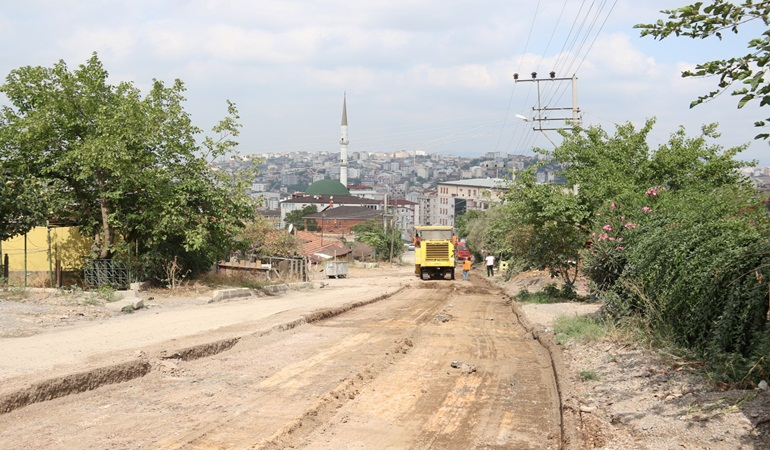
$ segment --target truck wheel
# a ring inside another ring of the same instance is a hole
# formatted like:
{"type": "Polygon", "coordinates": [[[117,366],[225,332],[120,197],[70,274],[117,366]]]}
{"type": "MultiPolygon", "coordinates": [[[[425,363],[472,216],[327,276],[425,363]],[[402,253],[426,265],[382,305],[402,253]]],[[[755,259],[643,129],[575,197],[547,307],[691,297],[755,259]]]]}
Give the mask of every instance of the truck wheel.
{"type": "Polygon", "coordinates": [[[423,269],[421,272],[421,279],[424,280],[428,280],[430,279],[430,275],[427,271],[423,269]]]}

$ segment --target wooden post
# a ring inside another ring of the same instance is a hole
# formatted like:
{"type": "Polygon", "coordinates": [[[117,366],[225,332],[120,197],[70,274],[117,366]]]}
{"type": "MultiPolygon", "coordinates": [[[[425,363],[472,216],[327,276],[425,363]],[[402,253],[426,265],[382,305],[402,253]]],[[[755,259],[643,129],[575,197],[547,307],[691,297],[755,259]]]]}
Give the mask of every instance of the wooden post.
{"type": "Polygon", "coordinates": [[[28,271],[27,264],[28,263],[27,258],[27,235],[25,232],[24,237],[24,262],[23,267],[24,271],[23,284],[24,289],[28,288],[27,287],[27,275],[28,271]]]}
{"type": "Polygon", "coordinates": [[[9,255],[6,253],[4,256],[4,258],[2,276],[5,285],[9,284],[8,283],[9,273],[9,255]]]}
{"type": "Polygon", "coordinates": [[[53,256],[51,248],[51,229],[50,224],[47,228],[47,236],[48,252],[47,252],[49,267],[49,275],[50,287],[53,288],[54,286],[54,281],[53,266],[52,268],[53,262],[53,256]]]}
{"type": "Polygon", "coordinates": [[[55,266],[55,280],[56,286],[54,286],[58,288],[62,287],[63,282],[62,275],[61,259],[56,259],[55,266]]]}

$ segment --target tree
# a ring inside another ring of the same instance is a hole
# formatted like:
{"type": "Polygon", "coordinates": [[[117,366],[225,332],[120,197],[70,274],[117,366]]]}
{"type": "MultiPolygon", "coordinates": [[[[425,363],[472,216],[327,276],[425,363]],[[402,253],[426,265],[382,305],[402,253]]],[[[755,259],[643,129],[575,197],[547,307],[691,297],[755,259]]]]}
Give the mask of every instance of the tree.
{"type": "Polygon", "coordinates": [[[480,210],[470,210],[464,214],[456,216],[455,225],[457,232],[458,238],[466,238],[470,233],[470,229],[473,223],[485,214],[480,210]]]}
{"type": "Polygon", "coordinates": [[[299,242],[295,235],[289,233],[285,230],[281,230],[275,229],[263,216],[257,216],[245,226],[241,233],[234,239],[238,244],[239,249],[247,253],[249,257],[262,256],[290,256],[296,253],[299,248],[299,242]]]}
{"type": "Polygon", "coordinates": [[[770,248],[767,243],[768,223],[767,214],[754,188],[737,170],[743,163],[734,159],[746,146],[725,149],[713,143],[719,136],[714,125],[703,126],[700,135],[689,137],[682,128],[671,135],[668,142],[653,150],[642,144],[651,125],[650,121],[638,133],[627,125],[621,125],[613,138],[596,129],[587,134],[596,138],[590,141],[572,135],[554,153],[554,157],[565,162],[565,178],[580,185],[579,193],[592,218],[591,247],[584,251],[583,268],[594,293],[603,303],[603,311],[617,321],[631,315],[644,321],[650,331],[665,339],[700,355],[715,378],[746,377],[753,371],[761,373],[770,369],[765,357],[770,347],[770,335],[767,326],[767,281],[770,277],[770,248]]]}
{"type": "Polygon", "coordinates": [[[541,269],[548,269],[552,277],[560,276],[566,285],[572,286],[577,278],[581,250],[585,243],[591,216],[577,192],[557,185],[536,183],[534,167],[520,172],[505,199],[510,203],[510,222],[516,235],[508,235],[512,243],[516,240],[524,241],[527,246],[518,245],[518,252],[526,252],[517,256],[526,258],[532,265],[541,269]]]}
{"type": "Polygon", "coordinates": [[[618,125],[612,137],[600,127],[576,128],[570,133],[563,132],[565,139],[560,146],[547,154],[564,166],[563,175],[568,187],[577,190],[579,201],[590,216],[612,200],[619,201],[628,193],[638,194],[653,186],[665,186],[670,189],[677,189],[695,185],[712,186],[731,185],[747,181],[736,171],[741,167],[752,164],[734,159],[738,154],[746,149],[747,144],[726,149],[719,145],[711,143],[720,137],[716,124],[704,125],[697,137],[688,137],[683,127],[672,133],[668,142],[654,150],[647,145],[647,137],[655,123],[655,119],[649,119],[638,131],[631,123],[618,125]]]}
{"type": "Polygon", "coordinates": [[[150,92],[144,97],[130,82],[109,85],[107,72],[95,53],[86,63],[71,71],[63,60],[51,67],[22,67],[11,72],[0,89],[8,98],[10,105],[3,107],[0,116],[0,165],[13,176],[23,179],[39,179],[50,185],[55,184],[61,197],[48,214],[76,221],[83,233],[93,236],[94,257],[111,258],[129,248],[141,250],[145,260],[156,266],[162,260],[180,256],[182,263],[195,270],[206,268],[227,248],[234,233],[243,226],[242,220],[253,215],[252,203],[245,189],[249,174],[213,172],[208,162],[234,153],[239,126],[237,109],[228,101],[228,116],[213,128],[216,138],[206,137],[198,144],[199,129],[193,125],[183,106],[185,85],[178,79],[170,87],[155,79],[150,92]]]}
{"type": "Polygon", "coordinates": [[[0,242],[26,233],[36,226],[44,225],[49,217],[47,213],[48,209],[44,199],[43,186],[39,180],[31,178],[25,180],[0,177],[0,198],[9,199],[0,203],[0,242]]]}
{"type": "Polygon", "coordinates": [[[371,220],[356,225],[351,228],[355,233],[357,241],[362,242],[373,248],[379,260],[388,260],[391,255],[391,250],[393,258],[400,258],[403,252],[403,246],[400,239],[398,231],[393,228],[383,226],[379,221],[371,220]]]}
{"type": "Polygon", "coordinates": [[[316,231],[320,229],[315,219],[305,219],[305,217],[318,212],[317,205],[308,205],[299,210],[292,211],[286,214],[285,221],[286,223],[294,225],[295,228],[307,231],[316,231]]]}
{"type": "MultiPolygon", "coordinates": [[[[549,269],[552,275],[561,277],[567,285],[575,281],[582,251],[586,244],[604,234],[602,227],[609,225],[598,213],[614,204],[635,204],[648,188],[658,186],[673,190],[699,186],[705,189],[721,186],[740,184],[744,182],[737,170],[743,164],[733,158],[747,146],[740,146],[725,150],[721,146],[709,144],[709,140],[719,138],[715,124],[703,126],[699,137],[687,137],[683,128],[672,134],[668,143],[652,152],[647,143],[647,136],[654,126],[654,119],[650,119],[638,130],[631,124],[618,125],[613,137],[599,127],[582,128],[577,127],[570,132],[562,132],[564,142],[553,151],[539,150],[564,168],[562,174],[567,186],[535,183],[534,166],[520,173],[506,197],[510,210],[506,217],[507,227],[518,240],[525,240],[525,245],[509,246],[517,257],[525,257],[533,266],[549,269]]],[[[587,262],[592,274],[600,274],[602,279],[617,279],[622,266],[614,254],[602,254],[587,262]]],[[[498,228],[490,225],[489,231],[498,228]]]]}
{"type": "MultiPolygon", "coordinates": [[[[759,20],[764,23],[764,30],[760,37],[755,37],[748,42],[748,54],[727,59],[710,61],[697,65],[694,70],[689,70],[682,73],[682,77],[695,77],[718,76],[719,80],[716,89],[700,97],[691,103],[691,108],[717,96],[738,81],[743,87],[736,87],[731,94],[739,97],[738,109],[754,99],[759,100],[760,107],[770,104],[770,84],[766,78],[768,61],[770,63],[770,30],[766,29],[770,21],[770,2],[764,1],[745,0],[737,5],[723,0],[714,0],[709,4],[704,6],[703,1],[672,10],[664,10],[660,12],[668,15],[668,21],[659,20],[653,24],[638,24],[634,27],[641,29],[641,36],[651,36],[661,40],[672,35],[704,39],[710,37],[722,38],[722,33],[727,30],[737,34],[740,27],[747,23],[759,20]]],[[[770,118],[754,122],[757,127],[765,127],[770,118]]],[[[754,138],[759,139],[767,139],[770,134],[763,131],[754,138]]]]}

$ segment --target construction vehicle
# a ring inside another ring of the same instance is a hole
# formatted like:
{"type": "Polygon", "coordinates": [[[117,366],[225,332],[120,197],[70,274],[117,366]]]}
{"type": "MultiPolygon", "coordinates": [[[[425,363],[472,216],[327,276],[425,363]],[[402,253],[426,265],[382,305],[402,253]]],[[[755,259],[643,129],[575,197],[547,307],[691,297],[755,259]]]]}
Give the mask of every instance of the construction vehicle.
{"type": "Polygon", "coordinates": [[[467,259],[471,259],[472,255],[467,245],[465,239],[460,240],[456,247],[456,258],[458,261],[458,263],[467,259]]]}
{"type": "Polygon", "coordinates": [[[448,275],[451,280],[455,280],[455,256],[453,227],[449,226],[416,226],[415,249],[415,274],[424,280],[433,279],[444,279],[448,275]]]}

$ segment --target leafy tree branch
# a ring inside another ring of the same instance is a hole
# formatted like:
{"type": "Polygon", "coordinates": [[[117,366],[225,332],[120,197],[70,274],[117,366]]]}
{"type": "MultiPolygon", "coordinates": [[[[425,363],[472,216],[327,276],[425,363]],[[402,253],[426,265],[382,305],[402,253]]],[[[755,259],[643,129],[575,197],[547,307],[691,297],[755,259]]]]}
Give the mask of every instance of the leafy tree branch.
{"type": "MultiPolygon", "coordinates": [[[[750,22],[761,21],[764,29],[760,36],[754,37],[747,42],[748,54],[720,60],[714,60],[699,64],[694,69],[682,72],[682,77],[697,77],[718,76],[717,89],[699,97],[691,103],[692,107],[714,98],[738,83],[730,94],[738,97],[738,109],[757,99],[761,107],[770,104],[770,85],[767,80],[768,64],[770,60],[770,30],[766,29],[770,21],[770,1],[756,2],[749,0],[736,4],[722,0],[714,0],[704,6],[704,2],[697,2],[677,9],[660,11],[668,16],[668,21],[660,20],[653,24],[637,24],[635,28],[641,29],[641,36],[650,36],[662,40],[672,35],[701,39],[715,37],[721,40],[725,30],[737,34],[740,28],[750,22]]],[[[770,118],[755,121],[756,127],[766,127],[770,118]]],[[[761,132],[754,139],[768,139],[770,133],[761,132]]]]}

